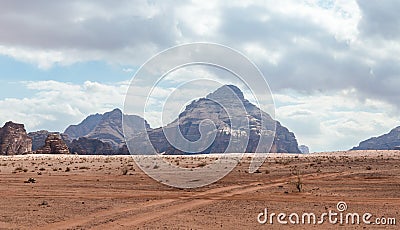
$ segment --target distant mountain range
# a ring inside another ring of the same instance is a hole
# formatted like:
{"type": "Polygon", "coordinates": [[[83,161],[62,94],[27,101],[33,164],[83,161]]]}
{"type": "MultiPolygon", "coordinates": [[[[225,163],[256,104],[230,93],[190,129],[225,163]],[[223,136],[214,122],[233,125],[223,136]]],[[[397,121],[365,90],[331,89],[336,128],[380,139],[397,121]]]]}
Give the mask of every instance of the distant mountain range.
{"type": "MultiPolygon", "coordinates": [[[[178,127],[186,139],[193,141],[200,138],[199,125],[205,119],[211,120],[215,125],[216,130],[215,139],[208,148],[202,151],[190,153],[218,153],[227,151],[229,141],[232,135],[238,140],[248,136],[249,142],[244,148],[246,152],[254,152],[261,137],[269,138],[273,142],[271,150],[268,146],[259,146],[259,152],[268,151],[282,153],[300,153],[295,135],[277,121],[273,120],[269,115],[245,99],[240,89],[232,85],[226,85],[205,97],[194,101],[186,107],[176,120],[167,125],[164,129],[173,130],[178,127]],[[232,127],[232,122],[224,109],[213,101],[221,101],[230,107],[231,118],[247,117],[250,127],[247,134],[242,127],[232,127]],[[228,92],[234,92],[234,96],[239,99],[235,101],[228,92]],[[244,111],[237,110],[241,103],[244,107],[244,111]],[[273,127],[277,127],[275,136],[273,131],[273,127]],[[266,119],[261,124],[261,116],[266,119]]],[[[55,133],[44,130],[30,133],[27,136],[22,124],[7,123],[6,128],[0,129],[0,134],[6,130],[12,129],[14,134],[0,136],[0,141],[4,142],[2,149],[15,149],[8,154],[19,154],[23,152],[40,151],[47,153],[52,151],[51,146],[57,146],[65,153],[64,143],[68,146],[69,152],[80,154],[129,154],[124,138],[122,124],[123,113],[119,108],[103,114],[90,115],[80,123],[76,125],[71,125],[62,133],[55,133]],[[11,146],[9,139],[18,137],[21,141],[19,146],[11,146]]],[[[131,139],[134,153],[144,154],[150,151],[143,141],[143,137],[148,135],[157,152],[167,154],[188,154],[173,147],[167,139],[162,128],[152,129],[145,119],[135,115],[124,115],[124,120],[129,128],[128,132],[135,132],[135,130],[146,130],[148,133],[137,133],[136,138],[131,139]]],[[[0,154],[7,155],[4,152],[0,154]]]]}
{"type": "MultiPolygon", "coordinates": [[[[245,99],[240,89],[232,85],[225,85],[205,97],[191,102],[179,116],[176,120],[163,127],[152,129],[145,119],[135,115],[124,115],[119,108],[103,114],[90,115],[80,123],[76,125],[71,125],[62,133],[43,130],[27,134],[23,124],[8,122],[0,129],[0,155],[10,155],[30,153],[46,153],[63,154],[67,153],[88,154],[104,154],[109,155],[129,153],[123,134],[122,121],[126,122],[128,129],[124,130],[134,134],[130,141],[132,154],[144,154],[153,152],[153,146],[158,153],[169,154],[188,154],[195,153],[204,154],[211,153],[232,152],[241,147],[247,152],[255,152],[257,146],[260,152],[295,153],[300,153],[298,144],[295,135],[277,121],[273,120],[269,115],[245,99]],[[174,147],[167,139],[165,132],[170,133],[174,139],[179,139],[174,132],[179,129],[185,139],[195,141],[200,139],[200,123],[206,119],[213,122],[216,129],[202,134],[207,136],[215,134],[213,141],[209,146],[198,151],[192,149],[188,152],[184,152],[174,147]],[[238,122],[239,116],[248,119],[249,129],[245,132],[245,128],[241,126],[234,127],[234,122],[238,122]],[[232,136],[237,143],[244,138],[249,138],[245,146],[239,145],[230,149],[229,144],[232,136]],[[262,136],[272,141],[272,147],[257,144],[262,136]],[[151,145],[144,140],[149,137],[151,145]],[[226,109],[230,111],[230,116],[228,116],[226,109]],[[221,102],[225,108],[216,102],[221,102]],[[266,119],[261,123],[261,117],[266,119]],[[137,130],[146,130],[138,133],[137,130]],[[241,105],[245,110],[240,110],[241,105]]],[[[400,150],[400,126],[379,137],[373,137],[362,142],[351,150],[400,150]]],[[[308,152],[307,146],[301,146],[302,152],[308,152]]]]}
{"type": "Polygon", "coordinates": [[[358,146],[352,148],[352,150],[400,150],[400,126],[393,129],[388,133],[377,137],[373,137],[364,141],[360,142],[358,146]]]}

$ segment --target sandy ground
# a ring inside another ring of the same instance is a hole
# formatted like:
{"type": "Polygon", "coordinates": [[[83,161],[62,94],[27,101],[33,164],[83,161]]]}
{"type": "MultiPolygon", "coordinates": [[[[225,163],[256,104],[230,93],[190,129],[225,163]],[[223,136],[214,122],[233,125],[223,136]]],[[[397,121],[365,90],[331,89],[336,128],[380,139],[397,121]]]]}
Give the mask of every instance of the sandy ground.
{"type": "MultiPolygon", "coordinates": [[[[250,158],[246,156],[231,173],[219,181],[205,187],[194,189],[177,189],[156,182],[141,171],[130,156],[62,156],[36,155],[0,157],[0,229],[287,229],[291,228],[300,229],[361,229],[365,228],[398,229],[400,221],[400,151],[354,151],[311,154],[305,155],[283,154],[271,154],[256,174],[247,173],[250,158]],[[384,217],[387,222],[396,217],[396,225],[388,225],[367,224],[353,225],[344,223],[330,224],[326,217],[323,224],[279,224],[276,217],[272,223],[259,224],[256,217],[266,209],[270,213],[297,213],[300,217],[304,213],[314,212],[318,218],[322,213],[332,211],[339,213],[336,204],[341,201],[347,203],[347,209],[342,214],[357,213],[361,216],[367,211],[373,215],[369,220],[373,222],[378,218],[384,217]],[[33,178],[36,183],[27,183],[29,178],[33,178]],[[302,186],[301,191],[297,190],[298,185],[302,186]]],[[[200,160],[195,157],[175,157],[170,161],[179,162],[180,167],[198,167],[200,160]]]]}

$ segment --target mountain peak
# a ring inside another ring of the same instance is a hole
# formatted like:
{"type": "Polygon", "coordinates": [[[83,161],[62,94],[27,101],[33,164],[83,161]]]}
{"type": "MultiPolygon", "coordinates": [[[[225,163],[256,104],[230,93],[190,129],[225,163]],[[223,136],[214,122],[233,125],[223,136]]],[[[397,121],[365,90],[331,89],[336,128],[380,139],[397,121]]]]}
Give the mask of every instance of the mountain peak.
{"type": "Polygon", "coordinates": [[[238,98],[242,101],[246,100],[244,98],[243,92],[236,86],[234,85],[223,85],[212,93],[211,93],[206,96],[207,99],[211,99],[218,100],[223,99],[232,98],[232,94],[236,94],[238,98]]]}
{"type": "Polygon", "coordinates": [[[122,111],[118,108],[117,108],[113,109],[113,110],[108,113],[111,113],[122,114],[122,111]]]}
{"type": "MultiPolygon", "coordinates": [[[[91,115],[85,119],[77,125],[71,125],[66,129],[65,133],[72,139],[79,139],[80,137],[84,137],[92,139],[97,139],[109,144],[115,149],[120,148],[124,141],[122,122],[123,116],[121,109],[117,108],[111,111],[101,114],[91,115]]],[[[150,128],[147,122],[142,118],[138,116],[134,115],[124,115],[124,122],[129,126],[131,133],[133,129],[134,130],[143,130],[143,125],[146,128],[150,128]]],[[[87,142],[82,141],[83,144],[87,142]]]]}
{"type": "Polygon", "coordinates": [[[276,121],[272,119],[270,115],[265,112],[245,99],[241,90],[237,87],[233,85],[224,85],[213,92],[209,94],[204,98],[192,101],[179,116],[180,117],[164,127],[151,130],[148,134],[151,145],[146,144],[146,135],[134,137],[131,142],[136,144],[130,144],[131,151],[135,153],[151,153],[154,148],[157,153],[172,154],[185,154],[222,153],[257,152],[286,152],[299,153],[297,141],[293,133],[276,121]],[[202,124],[205,120],[212,122],[214,127],[208,126],[203,130],[203,134],[200,132],[202,124]],[[258,143],[261,137],[265,140],[273,141],[273,143],[267,142],[258,143]],[[167,136],[171,137],[174,141],[172,144],[168,139],[167,136]],[[235,138],[235,142],[230,142],[231,137],[235,138]],[[177,135],[178,131],[182,134],[177,135]],[[174,146],[183,147],[178,148],[174,146]]]}

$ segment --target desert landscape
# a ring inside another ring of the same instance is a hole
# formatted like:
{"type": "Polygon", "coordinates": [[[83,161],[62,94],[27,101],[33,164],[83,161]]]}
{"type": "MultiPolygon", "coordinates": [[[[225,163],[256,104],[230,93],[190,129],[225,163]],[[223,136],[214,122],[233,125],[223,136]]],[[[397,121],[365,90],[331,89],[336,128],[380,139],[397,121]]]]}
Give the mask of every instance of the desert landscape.
{"type": "MultiPolygon", "coordinates": [[[[365,150],[307,154],[271,154],[259,170],[252,174],[248,173],[250,157],[245,155],[235,169],[220,181],[201,188],[191,189],[180,189],[167,186],[152,179],[140,170],[131,156],[89,156],[67,155],[29,155],[1,156],[0,167],[1,196],[0,229],[274,229],[291,228],[310,229],[365,228],[370,226],[362,223],[359,225],[331,224],[327,221],[321,225],[305,224],[298,225],[273,223],[259,224],[256,217],[267,208],[271,212],[301,213],[306,212],[323,213],[329,210],[337,211],[336,204],[341,201],[346,202],[349,212],[363,213],[368,212],[374,215],[371,220],[376,217],[399,218],[400,196],[400,151],[386,151],[365,150]]],[[[191,156],[165,156],[166,161],[179,162],[180,167],[194,168],[203,166],[205,157],[191,156]]],[[[396,228],[396,224],[379,226],[385,228],[396,228]]],[[[208,163],[213,161],[211,156],[208,163]]]]}
{"type": "Polygon", "coordinates": [[[0,230],[112,229],[398,229],[400,224],[400,28],[400,0],[369,1],[356,0],[214,1],[81,1],[28,1],[2,0],[0,7],[0,230]]]}

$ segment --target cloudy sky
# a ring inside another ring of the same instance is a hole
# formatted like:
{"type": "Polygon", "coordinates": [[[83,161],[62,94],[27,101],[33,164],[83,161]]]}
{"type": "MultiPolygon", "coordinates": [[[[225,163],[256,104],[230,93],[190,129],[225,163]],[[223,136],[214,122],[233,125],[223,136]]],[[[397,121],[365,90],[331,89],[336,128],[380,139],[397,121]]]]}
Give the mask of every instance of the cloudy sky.
{"type": "Polygon", "coordinates": [[[0,122],[11,120],[25,124],[29,132],[42,129],[62,131],[70,124],[78,123],[89,114],[106,112],[116,107],[122,108],[125,94],[131,78],[135,72],[144,62],[157,53],[172,46],[192,42],[211,42],[225,45],[244,53],[260,68],[271,88],[276,105],[276,119],[295,133],[299,143],[309,145],[312,151],[328,151],[349,149],[363,139],[382,134],[399,125],[400,105],[399,95],[400,83],[400,1],[394,0],[350,0],[236,1],[115,1],[31,1],[9,0],[0,2],[0,122]]]}

